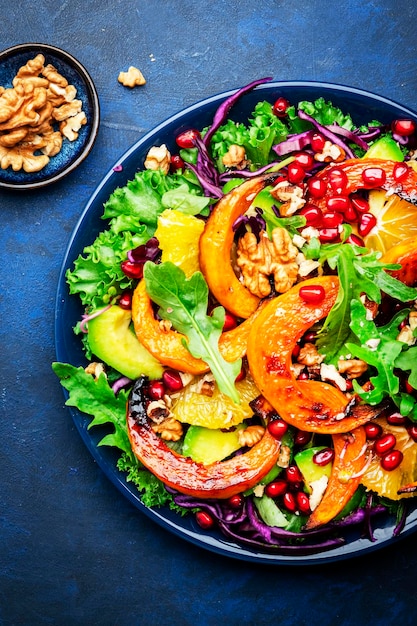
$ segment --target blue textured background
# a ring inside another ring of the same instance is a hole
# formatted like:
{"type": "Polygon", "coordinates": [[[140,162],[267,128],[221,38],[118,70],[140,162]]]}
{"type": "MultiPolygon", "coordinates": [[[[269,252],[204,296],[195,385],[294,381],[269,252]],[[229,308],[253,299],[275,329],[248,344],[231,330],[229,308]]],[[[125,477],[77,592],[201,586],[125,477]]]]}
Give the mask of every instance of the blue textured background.
{"type": "Polygon", "coordinates": [[[417,6],[414,0],[313,1],[194,1],[70,0],[16,1],[11,4],[3,0],[0,24],[1,48],[33,40],[63,47],[88,68],[99,93],[102,119],[97,142],[87,160],[71,175],[53,187],[33,193],[13,193],[0,190],[0,305],[1,309],[0,478],[0,624],[23,625],[51,624],[128,625],[169,624],[210,626],[228,624],[346,626],[352,624],[415,624],[415,573],[417,550],[414,537],[387,549],[351,561],[319,567],[279,568],[242,563],[212,554],[177,539],[138,513],[105,478],[86,450],[63,403],[63,394],[49,366],[54,359],[54,300],[58,274],[67,241],[91,193],[120,155],[144,133],[173,113],[209,95],[240,86],[267,74],[278,80],[308,80],[331,81],[371,90],[417,110],[416,31],[417,6]],[[148,81],[145,87],[130,91],[117,84],[117,74],[132,64],[140,67],[148,81]]]}

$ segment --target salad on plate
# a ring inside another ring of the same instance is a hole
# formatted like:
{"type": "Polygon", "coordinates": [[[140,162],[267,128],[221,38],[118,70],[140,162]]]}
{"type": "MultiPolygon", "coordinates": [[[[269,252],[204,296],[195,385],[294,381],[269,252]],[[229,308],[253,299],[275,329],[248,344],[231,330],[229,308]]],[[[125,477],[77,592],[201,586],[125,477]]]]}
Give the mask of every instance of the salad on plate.
{"type": "Polygon", "coordinates": [[[87,364],[53,363],[53,368],[67,392],[67,404],[90,416],[89,429],[104,429],[99,445],[113,447],[119,452],[117,467],[140,493],[146,507],[167,507],[181,516],[192,515],[203,532],[215,528],[228,540],[259,551],[289,555],[317,554],[344,544],[346,532],[355,527],[372,542],[378,520],[391,516],[395,537],[403,530],[417,486],[417,128],[412,119],[394,119],[388,124],[373,118],[358,126],[350,115],[322,97],[313,101],[259,100],[247,122],[234,122],[233,111],[240,98],[271,79],[259,79],[237,91],[220,104],[209,127],[184,129],[175,138],[175,153],[164,144],[151,147],[132,181],[115,189],[103,206],[103,229],[66,272],[69,292],[79,299],[85,313],[73,330],[82,345],[87,364]]]}

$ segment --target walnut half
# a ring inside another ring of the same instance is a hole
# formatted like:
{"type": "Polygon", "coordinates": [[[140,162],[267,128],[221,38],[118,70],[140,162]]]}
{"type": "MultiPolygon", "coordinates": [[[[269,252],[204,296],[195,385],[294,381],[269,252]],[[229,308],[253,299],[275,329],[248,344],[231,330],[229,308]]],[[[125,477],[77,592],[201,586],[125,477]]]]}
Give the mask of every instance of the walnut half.
{"type": "Polygon", "coordinates": [[[248,232],[239,240],[237,248],[237,264],[241,271],[243,284],[255,295],[261,298],[268,296],[271,292],[271,285],[269,279],[272,275],[274,281],[275,289],[279,294],[289,290],[296,281],[298,273],[298,263],[296,262],[298,250],[293,244],[290,236],[285,228],[275,228],[272,232],[272,240],[269,239],[265,231],[261,231],[259,243],[254,233],[248,232]]]}

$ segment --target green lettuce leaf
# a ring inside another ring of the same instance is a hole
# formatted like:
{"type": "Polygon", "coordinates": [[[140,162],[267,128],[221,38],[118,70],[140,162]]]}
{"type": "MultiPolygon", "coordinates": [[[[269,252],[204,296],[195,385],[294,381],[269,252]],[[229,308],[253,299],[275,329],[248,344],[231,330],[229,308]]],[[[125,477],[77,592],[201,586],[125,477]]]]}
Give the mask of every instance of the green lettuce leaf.
{"type": "Polygon", "coordinates": [[[91,416],[93,420],[88,424],[88,429],[99,425],[108,424],[112,425],[114,431],[106,435],[97,444],[116,447],[130,455],[133,454],[128,437],[126,419],[126,404],[128,395],[127,391],[121,390],[116,397],[108,382],[106,376],[102,373],[96,378],[86,373],[83,367],[76,367],[69,364],[56,362],[52,364],[53,371],[59,377],[62,386],[70,393],[65,405],[75,407],[84,413],[91,416]]]}

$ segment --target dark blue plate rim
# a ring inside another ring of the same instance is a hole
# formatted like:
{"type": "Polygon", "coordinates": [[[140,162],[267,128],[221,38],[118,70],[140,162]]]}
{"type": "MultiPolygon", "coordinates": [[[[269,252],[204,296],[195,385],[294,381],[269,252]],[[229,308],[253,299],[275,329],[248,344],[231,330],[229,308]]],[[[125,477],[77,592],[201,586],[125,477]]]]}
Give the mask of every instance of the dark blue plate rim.
{"type": "MultiPolygon", "coordinates": [[[[409,513],[404,529],[399,536],[391,535],[396,523],[392,518],[374,524],[375,541],[371,542],[355,532],[348,538],[346,544],[328,551],[304,555],[286,555],[249,548],[229,540],[216,531],[203,531],[190,516],[183,518],[166,508],[149,509],[141,501],[139,492],[125,480],[124,476],[116,467],[117,454],[111,449],[96,446],[101,435],[88,430],[89,418],[73,407],[68,407],[75,425],[84,443],[101,469],[113,484],[139,511],[174,535],[188,542],[217,554],[248,562],[276,565],[318,565],[357,557],[394,544],[415,532],[417,525],[417,507],[409,513]]],[[[147,151],[164,131],[175,126],[178,132],[188,126],[181,126],[183,120],[208,108],[212,114],[221,101],[234,93],[235,89],[219,93],[196,103],[171,116],[148,132],[128,149],[102,179],[84,209],[74,229],[67,246],[59,275],[55,306],[55,340],[57,361],[69,362],[77,366],[87,363],[79,349],[74,347],[72,327],[82,314],[81,306],[77,306],[79,315],[68,323],[68,316],[74,308],[73,299],[69,296],[65,274],[86,243],[81,240],[87,234],[89,244],[93,239],[92,222],[100,220],[104,202],[113,190],[125,184],[136,170],[140,169],[147,151]]],[[[336,95],[342,99],[349,97],[360,100],[364,109],[367,100],[370,107],[384,106],[417,122],[417,113],[395,101],[367,91],[345,85],[314,81],[278,81],[258,86],[256,100],[262,99],[262,93],[276,92],[289,96],[294,92],[315,92],[324,96],[336,95]]],[[[69,393],[63,390],[66,400],[69,393]]]]}

